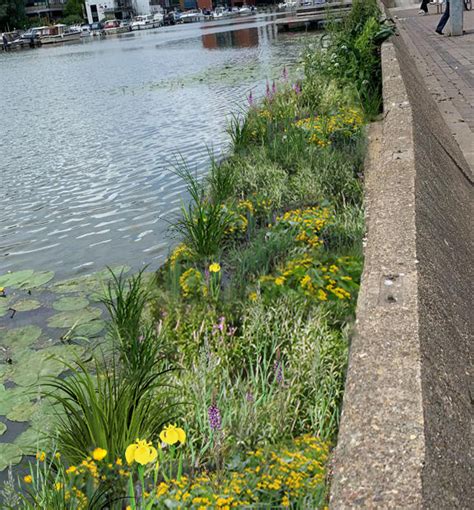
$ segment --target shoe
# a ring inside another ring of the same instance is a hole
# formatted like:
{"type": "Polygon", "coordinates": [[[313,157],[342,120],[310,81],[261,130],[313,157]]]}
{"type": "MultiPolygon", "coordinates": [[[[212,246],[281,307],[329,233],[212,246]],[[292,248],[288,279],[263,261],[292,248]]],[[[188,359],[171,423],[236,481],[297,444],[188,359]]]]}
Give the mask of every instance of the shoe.
{"type": "Polygon", "coordinates": [[[440,35],[443,35],[443,32],[440,30],[435,30],[436,33],[440,35]]]}
{"type": "Polygon", "coordinates": [[[419,10],[418,14],[423,16],[427,14],[424,10],[419,10]]]}

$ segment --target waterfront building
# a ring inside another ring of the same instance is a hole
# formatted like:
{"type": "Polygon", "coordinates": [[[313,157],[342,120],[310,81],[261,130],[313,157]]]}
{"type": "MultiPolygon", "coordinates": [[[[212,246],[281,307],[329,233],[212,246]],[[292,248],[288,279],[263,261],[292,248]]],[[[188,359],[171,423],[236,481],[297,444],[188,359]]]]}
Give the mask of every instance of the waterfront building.
{"type": "Polygon", "coordinates": [[[101,21],[105,19],[128,19],[134,16],[135,12],[132,0],[86,0],[85,3],[86,13],[89,24],[101,21]]]}
{"type": "Polygon", "coordinates": [[[36,17],[40,18],[47,18],[51,20],[55,20],[63,17],[66,0],[25,0],[25,9],[26,15],[30,18],[36,17]]]}

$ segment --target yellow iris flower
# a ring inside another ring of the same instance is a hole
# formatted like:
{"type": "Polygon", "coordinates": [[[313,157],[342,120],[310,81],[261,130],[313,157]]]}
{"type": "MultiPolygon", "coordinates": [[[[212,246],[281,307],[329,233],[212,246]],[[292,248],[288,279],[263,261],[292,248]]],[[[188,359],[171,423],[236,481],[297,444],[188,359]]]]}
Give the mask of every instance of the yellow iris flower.
{"type": "Polygon", "coordinates": [[[177,427],[176,424],[172,425],[166,426],[160,434],[160,439],[165,443],[169,445],[173,445],[179,441],[182,444],[184,444],[186,440],[186,435],[185,431],[181,428],[177,427]]]}
{"type": "Polygon", "coordinates": [[[153,447],[151,442],[147,442],[146,440],[138,440],[137,438],[136,442],[128,446],[125,452],[125,456],[128,464],[132,464],[134,462],[144,465],[154,461],[157,457],[157,450],[153,447]]]}
{"type": "Polygon", "coordinates": [[[97,449],[96,447],[92,453],[92,456],[94,460],[99,461],[103,460],[106,456],[107,454],[107,450],[98,447],[97,449]]]}

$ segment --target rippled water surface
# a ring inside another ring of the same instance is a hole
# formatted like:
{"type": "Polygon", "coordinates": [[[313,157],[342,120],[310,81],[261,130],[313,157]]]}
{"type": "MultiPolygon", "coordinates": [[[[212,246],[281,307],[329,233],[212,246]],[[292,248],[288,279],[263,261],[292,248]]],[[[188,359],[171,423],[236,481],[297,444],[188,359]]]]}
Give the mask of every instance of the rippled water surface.
{"type": "Polygon", "coordinates": [[[28,268],[53,270],[62,278],[98,269],[110,264],[127,264],[138,268],[144,263],[157,267],[167,254],[171,240],[168,231],[169,221],[176,217],[181,201],[186,199],[182,183],[172,172],[178,154],[201,173],[208,167],[210,147],[216,152],[224,151],[227,141],[225,126],[230,114],[246,106],[246,96],[252,88],[256,96],[264,89],[266,80],[279,76],[284,65],[296,63],[305,36],[278,35],[271,19],[260,16],[233,23],[226,22],[185,25],[128,34],[118,37],[0,55],[0,95],[1,101],[0,168],[1,198],[0,221],[0,272],[28,268]]]}

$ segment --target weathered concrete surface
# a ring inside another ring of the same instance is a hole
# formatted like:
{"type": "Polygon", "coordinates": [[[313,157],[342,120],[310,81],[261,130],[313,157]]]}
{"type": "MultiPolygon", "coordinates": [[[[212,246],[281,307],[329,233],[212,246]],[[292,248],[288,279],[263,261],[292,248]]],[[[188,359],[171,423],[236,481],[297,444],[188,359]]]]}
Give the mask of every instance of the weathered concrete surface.
{"type": "Polygon", "coordinates": [[[394,38],[395,45],[386,42],[382,51],[384,82],[384,117],[382,125],[373,130],[366,170],[367,245],[364,271],[357,313],[357,332],[352,344],[331,492],[330,508],[430,508],[435,509],[470,508],[472,504],[472,437],[470,420],[472,411],[469,389],[472,354],[469,335],[472,331],[472,186],[469,166],[440,113],[401,38],[394,38]]]}

